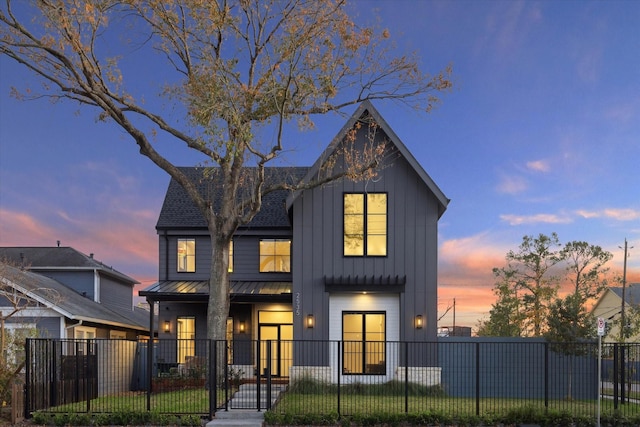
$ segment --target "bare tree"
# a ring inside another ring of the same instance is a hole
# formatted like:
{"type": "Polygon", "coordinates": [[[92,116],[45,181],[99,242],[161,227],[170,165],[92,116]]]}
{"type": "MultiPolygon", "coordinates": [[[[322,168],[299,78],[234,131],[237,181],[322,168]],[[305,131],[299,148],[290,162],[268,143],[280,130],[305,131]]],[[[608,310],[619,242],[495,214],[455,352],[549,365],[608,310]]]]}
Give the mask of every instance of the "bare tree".
{"type": "MultiPolygon", "coordinates": [[[[21,372],[24,367],[24,348],[26,338],[37,336],[35,324],[38,320],[36,313],[29,313],[29,317],[23,316],[28,310],[32,311],[40,306],[32,296],[17,287],[30,280],[31,273],[25,272],[26,266],[18,266],[7,260],[0,260],[0,305],[8,308],[0,312],[0,349],[1,353],[0,362],[0,399],[9,402],[11,398],[11,385],[21,372]]],[[[56,302],[60,301],[60,295],[53,290],[30,286],[30,290],[48,296],[51,301],[56,302]]]]}
{"type": "MultiPolygon", "coordinates": [[[[228,253],[230,239],[238,226],[249,222],[260,209],[263,196],[272,191],[300,189],[296,182],[265,183],[265,167],[283,154],[285,123],[295,119],[303,127],[313,126],[313,116],[337,111],[366,100],[389,99],[429,112],[439,101],[439,94],[451,88],[450,67],[431,76],[420,71],[415,55],[393,55],[389,31],[359,26],[348,14],[345,0],[46,0],[14,4],[6,0],[0,11],[0,53],[26,67],[45,81],[41,91],[15,89],[15,96],[30,98],[45,96],[68,99],[98,110],[100,120],[110,120],[129,134],[141,153],[181,184],[205,218],[212,242],[208,314],[208,338],[224,339],[229,302],[228,253]],[[157,137],[165,137],[201,154],[205,165],[217,167],[224,191],[215,204],[199,193],[196,186],[152,142],[157,137]],[[138,93],[133,77],[139,77],[139,70],[127,71],[126,62],[133,54],[154,57],[154,73],[165,77],[169,83],[159,90],[168,110],[153,110],[138,93]],[[257,137],[267,127],[273,137],[266,139],[257,137]],[[250,177],[244,165],[255,166],[250,177]]],[[[382,150],[374,147],[367,153],[346,157],[352,162],[343,169],[334,169],[330,158],[325,173],[305,187],[345,177],[353,179],[376,170],[382,150]]]]}

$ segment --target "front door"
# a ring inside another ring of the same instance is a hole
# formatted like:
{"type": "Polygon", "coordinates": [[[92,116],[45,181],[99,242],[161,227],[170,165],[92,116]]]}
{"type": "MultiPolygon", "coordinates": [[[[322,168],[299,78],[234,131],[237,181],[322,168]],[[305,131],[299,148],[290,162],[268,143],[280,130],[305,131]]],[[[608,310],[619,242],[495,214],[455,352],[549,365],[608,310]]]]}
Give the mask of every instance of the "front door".
{"type": "Polygon", "coordinates": [[[268,367],[272,376],[289,376],[289,369],[292,364],[293,314],[291,311],[260,311],[258,315],[259,319],[259,330],[260,352],[259,369],[260,375],[264,375],[268,367]]]}

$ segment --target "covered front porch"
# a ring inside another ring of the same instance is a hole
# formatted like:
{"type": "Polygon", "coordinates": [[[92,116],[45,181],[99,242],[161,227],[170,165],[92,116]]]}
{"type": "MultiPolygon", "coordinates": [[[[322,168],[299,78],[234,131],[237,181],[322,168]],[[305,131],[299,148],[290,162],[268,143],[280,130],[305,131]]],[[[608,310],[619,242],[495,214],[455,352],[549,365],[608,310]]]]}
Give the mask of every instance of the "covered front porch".
{"type": "MultiPolygon", "coordinates": [[[[268,369],[271,377],[288,377],[292,360],[291,345],[284,345],[293,339],[293,320],[291,282],[231,281],[230,286],[230,308],[227,320],[226,336],[225,363],[229,367],[231,375],[247,378],[263,374],[268,369]],[[261,342],[260,346],[255,347],[254,342],[261,342]],[[266,346],[272,347],[268,353],[266,346]]],[[[150,304],[150,335],[158,339],[151,363],[155,363],[160,374],[191,372],[210,350],[197,343],[207,338],[207,327],[208,281],[160,281],[140,293],[150,304]]]]}

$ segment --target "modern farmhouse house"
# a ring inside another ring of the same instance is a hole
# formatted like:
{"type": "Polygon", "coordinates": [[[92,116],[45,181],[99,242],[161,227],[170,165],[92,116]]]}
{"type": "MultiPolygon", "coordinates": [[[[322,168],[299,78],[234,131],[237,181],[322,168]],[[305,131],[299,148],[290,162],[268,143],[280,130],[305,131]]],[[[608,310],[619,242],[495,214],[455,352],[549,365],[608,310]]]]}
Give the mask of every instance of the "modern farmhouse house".
{"type": "MultiPolygon", "coordinates": [[[[265,196],[262,209],[254,219],[235,233],[230,251],[231,306],[228,321],[228,340],[232,343],[229,364],[262,372],[268,362],[273,375],[292,376],[305,365],[292,345],[274,345],[270,362],[257,358],[247,343],[268,340],[276,342],[327,341],[344,343],[339,363],[331,350],[316,356],[314,375],[335,379],[340,372],[343,381],[356,380],[361,375],[398,376],[397,367],[404,365],[391,355],[384,343],[404,341],[437,341],[437,224],[449,201],[372,105],[365,101],[354,113],[315,164],[309,167],[273,167],[267,169],[267,180],[313,180],[349,134],[363,147],[371,142],[369,127],[357,123],[376,123],[375,144],[384,144],[384,158],[375,177],[356,182],[345,179],[295,193],[277,192],[265,196]]],[[[153,306],[158,303],[158,337],[188,339],[206,338],[206,312],[211,246],[205,221],[180,185],[171,180],[156,227],[159,238],[159,281],[140,293],[153,306]]],[[[216,169],[205,172],[200,168],[183,168],[204,193],[216,198],[216,169]]],[[[185,345],[181,340],[174,352],[175,363],[182,364],[197,355],[197,345],[185,345]]],[[[405,359],[410,367],[437,367],[437,360],[426,360],[423,356],[405,359]]]]}

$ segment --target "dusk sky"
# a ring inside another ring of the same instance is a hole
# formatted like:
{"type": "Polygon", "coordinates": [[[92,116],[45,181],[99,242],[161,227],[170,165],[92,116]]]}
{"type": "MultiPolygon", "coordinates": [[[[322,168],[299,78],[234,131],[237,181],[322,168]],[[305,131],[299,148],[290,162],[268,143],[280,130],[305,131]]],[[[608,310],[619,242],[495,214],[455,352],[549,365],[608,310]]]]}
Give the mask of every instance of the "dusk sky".
{"type": "MultiPolygon", "coordinates": [[[[494,301],[492,268],[503,266],[506,251],[517,248],[524,235],[557,233],[562,243],[580,239],[613,252],[612,272],[622,274],[624,238],[629,242],[627,282],[640,282],[640,1],[372,1],[356,1],[358,23],[372,23],[376,16],[397,43],[398,54],[417,50],[423,70],[437,72],[452,63],[456,89],[443,97],[443,104],[428,115],[388,102],[374,102],[383,117],[451,201],[439,224],[439,309],[441,313],[456,299],[456,325],[476,326],[494,301]]],[[[95,113],[70,102],[18,101],[10,96],[11,87],[39,86],[30,72],[0,56],[0,246],[21,246],[71,246],[140,281],[146,287],[157,279],[158,249],[155,225],[169,180],[168,175],[139,154],[132,139],[112,123],[97,123],[95,113]]],[[[284,140],[297,143],[287,156],[286,165],[310,166],[344,123],[345,117],[331,116],[318,121],[316,131],[301,133],[292,128],[284,140]]],[[[164,77],[155,73],[153,62],[140,60],[134,83],[152,106],[164,77]]],[[[181,166],[192,166],[203,159],[176,147],[169,159],[181,166]]],[[[439,325],[451,325],[453,312],[448,312],[439,325]]],[[[158,141],[163,148],[171,148],[171,141],[158,141]]]]}

